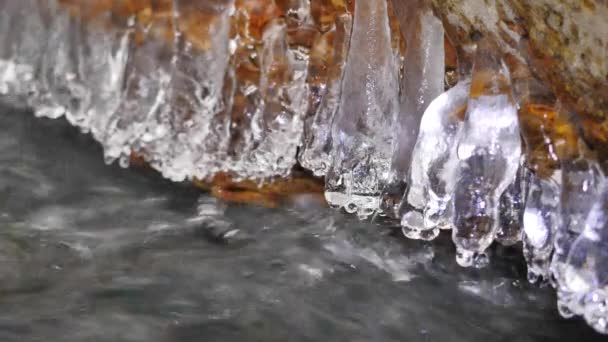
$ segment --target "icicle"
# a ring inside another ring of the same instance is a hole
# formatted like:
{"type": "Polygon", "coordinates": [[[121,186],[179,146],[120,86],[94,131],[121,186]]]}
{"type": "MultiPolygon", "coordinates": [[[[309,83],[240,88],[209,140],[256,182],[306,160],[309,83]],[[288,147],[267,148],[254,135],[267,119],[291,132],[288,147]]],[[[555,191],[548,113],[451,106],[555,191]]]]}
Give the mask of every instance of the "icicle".
{"type": "Polygon", "coordinates": [[[180,181],[190,177],[202,178],[218,171],[218,162],[222,155],[217,150],[221,143],[214,131],[221,131],[227,124],[219,125],[214,120],[225,107],[224,97],[224,81],[229,59],[228,50],[229,13],[233,7],[230,2],[211,4],[194,4],[187,2],[174,1],[168,6],[150,9],[147,15],[139,13],[137,20],[132,20],[130,54],[125,73],[126,88],[120,105],[106,125],[104,140],[106,157],[110,159],[129,155],[133,152],[140,154],[165,177],[175,181],[180,181]],[[209,16],[204,23],[197,22],[192,13],[204,12],[209,16]]]}
{"type": "Polygon", "coordinates": [[[259,87],[263,100],[259,109],[259,127],[253,128],[261,131],[254,137],[251,153],[243,162],[240,174],[250,178],[263,178],[277,175],[286,177],[296,163],[297,148],[300,144],[303,127],[303,116],[306,110],[307,100],[306,72],[308,63],[307,57],[300,57],[287,45],[287,26],[281,19],[266,25],[263,35],[263,48],[260,55],[261,69],[261,77],[259,87]]]}
{"type": "Polygon", "coordinates": [[[509,246],[521,241],[524,210],[527,194],[529,178],[529,173],[522,157],[519,166],[515,179],[507,188],[500,197],[499,216],[499,228],[496,235],[496,240],[503,245],[509,246]]]}
{"type": "Polygon", "coordinates": [[[553,132],[550,137],[552,152],[559,162],[561,169],[561,187],[559,203],[559,221],[555,235],[553,256],[551,262],[550,269],[558,294],[558,308],[562,316],[570,317],[576,314],[582,314],[578,297],[568,287],[564,272],[565,265],[572,245],[583,229],[584,222],[598,193],[599,182],[602,177],[598,164],[593,159],[584,142],[579,139],[576,129],[569,121],[567,115],[561,106],[557,106],[551,125],[553,132]]]}
{"type": "MultiPolygon", "coordinates": [[[[329,45],[333,42],[332,46],[322,46],[332,51],[328,61],[322,61],[329,69],[323,88],[318,91],[322,94],[316,96],[321,97],[312,101],[319,101],[318,105],[311,104],[309,109],[316,109],[310,123],[305,126],[304,137],[304,142],[299,155],[299,161],[302,166],[310,170],[317,176],[325,176],[331,161],[331,130],[333,121],[339,105],[345,64],[349,46],[352,27],[352,15],[344,14],[337,17],[335,28],[321,36],[317,45],[329,45]]],[[[322,59],[324,56],[314,56],[314,50],[311,59],[322,59]]]]}
{"type": "Polygon", "coordinates": [[[600,179],[602,178],[598,165],[594,162],[586,159],[565,160],[562,164],[562,188],[560,198],[560,223],[557,230],[554,246],[555,250],[551,264],[551,270],[556,282],[558,293],[558,308],[564,317],[569,317],[575,314],[582,314],[579,298],[571,289],[565,272],[566,264],[572,245],[581,233],[584,227],[584,223],[596,199],[598,192],[600,179]]]}
{"type": "Polygon", "coordinates": [[[454,227],[452,237],[457,249],[457,261],[462,266],[482,267],[489,261],[485,251],[494,239],[499,225],[499,197],[515,177],[519,164],[521,153],[521,143],[516,108],[512,98],[509,75],[503,62],[492,52],[492,47],[480,45],[476,57],[469,101],[468,101],[464,127],[460,135],[457,150],[459,161],[454,194],[454,227]]]}
{"type": "Polygon", "coordinates": [[[226,106],[224,99],[225,79],[229,61],[229,39],[230,21],[229,14],[233,6],[231,1],[216,3],[201,3],[174,0],[172,10],[173,50],[170,90],[168,94],[169,113],[167,122],[173,133],[153,142],[152,146],[156,152],[155,162],[166,177],[174,179],[197,178],[206,178],[219,171],[218,167],[221,154],[222,143],[227,139],[227,123],[217,120],[226,106]],[[194,13],[205,13],[207,20],[202,24],[194,13]]]}
{"type": "Polygon", "coordinates": [[[409,189],[402,205],[405,211],[401,221],[403,232],[407,237],[417,239],[431,239],[437,236],[439,229],[451,227],[451,198],[455,181],[455,173],[458,160],[456,154],[456,140],[463,125],[461,117],[465,110],[471,81],[467,80],[461,82],[440,96],[431,103],[425,112],[422,119],[418,139],[414,148],[409,179],[409,189]]]}
{"type": "Polygon", "coordinates": [[[435,17],[431,9],[420,0],[405,0],[394,2],[396,13],[400,20],[401,28],[407,44],[407,48],[404,60],[404,73],[401,84],[401,91],[400,108],[393,127],[393,156],[391,166],[390,183],[383,195],[383,212],[390,216],[399,217],[399,203],[403,196],[404,182],[407,183],[407,175],[411,165],[412,155],[418,134],[422,116],[429,104],[444,91],[445,52],[444,51],[444,32],[442,22],[435,17]]]}
{"type": "Polygon", "coordinates": [[[582,314],[590,325],[599,332],[608,333],[608,273],[608,183],[603,179],[603,185],[598,186],[601,190],[591,209],[584,223],[584,229],[571,246],[566,262],[562,267],[563,272],[559,289],[562,293],[559,300],[563,299],[564,292],[568,292],[569,310],[578,314],[582,314]]]}
{"type": "MultiPolygon", "coordinates": [[[[228,124],[218,137],[229,136],[220,154],[222,161],[218,171],[228,172],[240,178],[261,179],[277,176],[287,176],[296,162],[297,147],[300,146],[303,127],[303,116],[306,111],[308,88],[306,84],[308,61],[308,55],[296,44],[290,46],[287,18],[281,18],[276,14],[279,10],[276,3],[266,5],[262,2],[237,2],[236,12],[231,18],[232,22],[239,24],[234,37],[230,43],[231,59],[228,81],[224,88],[229,87],[230,108],[226,107],[221,116],[229,119],[225,121],[218,120],[221,126],[228,124]]],[[[298,18],[308,20],[308,5],[298,9],[298,18]]],[[[204,172],[204,168],[200,167],[200,172],[204,172]]]]}
{"type": "MultiPolygon", "coordinates": [[[[42,10],[34,0],[25,0],[23,1],[5,1],[0,15],[0,96],[12,97],[16,102],[18,98],[26,102],[31,96],[41,96],[36,72],[39,67],[47,39],[48,31],[43,16],[42,10]]],[[[55,117],[63,114],[59,113],[55,117]]]]}
{"type": "Polygon", "coordinates": [[[559,217],[558,213],[559,209],[559,189],[561,181],[560,173],[557,171],[553,178],[545,179],[541,179],[535,173],[530,175],[529,189],[523,217],[523,248],[524,254],[527,264],[527,278],[532,284],[541,280],[545,282],[549,281],[550,277],[550,270],[549,268],[553,251],[553,245],[559,217]]]}
{"type": "Polygon", "coordinates": [[[158,163],[160,157],[153,147],[154,141],[162,141],[170,132],[168,121],[170,90],[173,67],[172,61],[175,51],[173,36],[175,27],[172,23],[171,8],[157,7],[153,6],[147,16],[136,16],[136,12],[126,23],[124,29],[130,32],[130,43],[127,63],[124,69],[124,87],[120,104],[107,120],[102,141],[106,161],[115,160],[123,156],[128,157],[133,152],[139,153],[147,160],[155,164],[154,167],[162,171],[162,167],[158,163]]]}
{"type": "Polygon", "coordinates": [[[70,124],[80,127],[89,127],[88,111],[91,104],[91,90],[85,82],[85,63],[92,63],[93,58],[98,56],[85,56],[85,36],[86,32],[79,21],[78,17],[73,17],[66,11],[54,7],[58,5],[51,5],[51,11],[52,22],[49,28],[50,33],[42,67],[42,82],[49,88],[51,105],[64,113],[70,124]]]}
{"type": "Polygon", "coordinates": [[[558,152],[562,139],[556,131],[555,119],[556,121],[555,99],[549,90],[529,74],[525,74],[514,80],[514,90],[520,106],[519,114],[520,128],[525,144],[526,166],[530,171],[529,191],[524,211],[523,224],[523,250],[527,265],[527,278],[532,283],[540,281],[547,282],[551,281],[550,272],[550,264],[553,251],[553,246],[559,219],[559,197],[562,180],[558,152]]]}
{"type": "Polygon", "coordinates": [[[361,217],[366,217],[378,210],[381,192],[387,182],[391,159],[392,123],[398,110],[397,89],[397,63],[392,50],[386,0],[371,0],[355,2],[355,16],[348,57],[344,77],[340,108],[335,118],[332,133],[332,164],[326,176],[326,199],[331,205],[344,208],[349,212],[356,213],[361,217]]]}

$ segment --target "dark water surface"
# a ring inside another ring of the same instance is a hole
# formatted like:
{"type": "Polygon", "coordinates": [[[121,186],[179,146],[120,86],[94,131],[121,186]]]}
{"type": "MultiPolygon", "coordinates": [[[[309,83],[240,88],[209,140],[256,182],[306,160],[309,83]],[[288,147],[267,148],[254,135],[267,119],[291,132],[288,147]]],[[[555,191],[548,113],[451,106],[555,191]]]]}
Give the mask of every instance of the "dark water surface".
{"type": "Polygon", "coordinates": [[[526,284],[524,266],[516,250],[496,249],[491,267],[481,271],[459,269],[453,259],[454,251],[447,235],[432,244],[404,240],[385,227],[361,222],[328,209],[320,208],[303,198],[282,209],[271,210],[252,206],[226,205],[187,186],[168,183],[151,172],[104,165],[101,150],[91,139],[59,120],[36,119],[28,112],[0,108],[0,341],[436,341],[528,341],[607,340],[578,320],[562,320],[557,314],[553,290],[526,284]]]}

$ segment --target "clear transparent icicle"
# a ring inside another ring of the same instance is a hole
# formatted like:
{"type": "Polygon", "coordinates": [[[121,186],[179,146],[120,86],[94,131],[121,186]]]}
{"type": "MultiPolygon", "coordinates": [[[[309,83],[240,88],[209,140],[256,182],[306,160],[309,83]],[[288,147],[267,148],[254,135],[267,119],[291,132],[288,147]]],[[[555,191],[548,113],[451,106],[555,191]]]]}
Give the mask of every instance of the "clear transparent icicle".
{"type": "Polygon", "coordinates": [[[569,317],[582,314],[580,303],[581,298],[571,291],[565,272],[567,259],[573,244],[583,230],[588,215],[597,198],[602,174],[596,162],[580,158],[562,162],[562,185],[560,197],[560,221],[556,234],[554,245],[554,253],[551,264],[551,271],[556,283],[558,298],[558,308],[563,317],[569,317]]]}
{"type": "Polygon", "coordinates": [[[522,156],[516,176],[513,182],[507,188],[500,197],[499,218],[499,228],[496,235],[496,240],[503,245],[509,246],[521,241],[524,210],[526,199],[528,183],[530,175],[528,170],[524,162],[525,158],[522,156]]]}
{"type": "Polygon", "coordinates": [[[120,105],[123,96],[125,72],[129,55],[130,32],[127,30],[122,32],[116,31],[103,31],[90,28],[85,36],[85,45],[89,51],[89,57],[96,62],[83,63],[85,70],[84,84],[91,89],[86,119],[80,121],[82,130],[89,130],[95,139],[101,142],[106,141],[108,134],[108,124],[120,105]]]}
{"type": "Polygon", "coordinates": [[[561,179],[561,175],[558,170],[550,179],[540,179],[533,173],[530,174],[529,189],[523,217],[523,232],[522,236],[524,256],[527,264],[527,277],[531,284],[542,280],[546,282],[550,280],[550,264],[553,251],[553,246],[559,218],[559,198],[561,179]]]}
{"type": "Polygon", "coordinates": [[[566,263],[563,268],[563,278],[565,282],[560,287],[569,291],[572,298],[577,298],[570,305],[578,305],[576,309],[570,308],[574,312],[581,313],[589,324],[600,333],[608,333],[608,183],[604,179],[601,191],[585,221],[584,230],[572,245],[566,263]]]}
{"type": "Polygon", "coordinates": [[[204,2],[198,3],[175,0],[173,4],[174,39],[173,44],[174,53],[171,62],[171,77],[166,99],[167,103],[165,107],[166,117],[162,122],[170,127],[167,134],[147,144],[144,141],[140,148],[145,151],[154,151],[150,158],[151,165],[162,171],[166,178],[181,180],[192,177],[203,179],[219,171],[220,150],[225,144],[227,133],[225,122],[219,125],[216,119],[226,107],[223,97],[224,82],[229,62],[229,40],[231,1],[213,4],[204,2]],[[187,30],[188,25],[193,25],[187,13],[198,11],[212,14],[208,22],[198,26],[202,32],[206,31],[209,38],[206,46],[194,46],[196,30],[192,31],[187,30]]]}
{"type": "Polygon", "coordinates": [[[47,40],[48,30],[45,23],[45,19],[37,1],[33,0],[26,0],[22,1],[4,1],[0,13],[0,96],[9,98],[13,101],[27,101],[30,97],[39,95],[39,85],[36,81],[38,71],[47,40]]]}
{"type": "Polygon", "coordinates": [[[296,162],[297,148],[300,144],[303,128],[303,115],[306,111],[308,91],[306,81],[308,57],[289,47],[287,41],[287,24],[280,19],[266,25],[263,35],[263,48],[260,58],[262,72],[258,91],[263,98],[256,111],[256,121],[252,129],[258,129],[259,133],[254,132],[252,144],[241,154],[242,158],[235,163],[226,167],[238,166],[233,171],[238,174],[250,178],[259,179],[277,175],[282,176],[287,176],[296,162]]]}
{"type": "MultiPolygon", "coordinates": [[[[204,145],[209,143],[210,118],[222,108],[220,97],[227,65],[228,29],[229,25],[228,14],[230,5],[218,6],[214,17],[207,23],[209,32],[213,33],[209,49],[192,52],[194,48],[182,39],[183,33],[177,25],[177,20],[183,11],[187,14],[187,8],[181,8],[180,2],[175,1],[167,23],[160,22],[155,25],[166,25],[172,29],[171,41],[150,37],[139,43],[132,43],[128,64],[125,73],[125,88],[122,102],[110,121],[104,141],[106,160],[110,161],[116,158],[120,158],[121,165],[125,166],[131,153],[136,152],[149,161],[150,165],[172,180],[181,181],[189,177],[200,176],[200,170],[212,169],[207,165],[202,165],[200,158],[205,150],[204,145]]],[[[144,35],[156,35],[162,27],[134,27],[133,30],[141,30],[144,35]]]]}
{"type": "Polygon", "coordinates": [[[511,95],[509,74],[502,60],[492,53],[492,47],[480,46],[475,62],[470,96],[467,106],[464,126],[461,132],[457,150],[459,161],[454,194],[454,227],[452,237],[457,249],[457,262],[462,266],[483,267],[489,262],[485,251],[495,238],[499,225],[499,197],[515,178],[521,155],[521,145],[516,106],[511,95]]]}
{"type": "Polygon", "coordinates": [[[451,198],[455,181],[455,173],[458,160],[456,154],[456,140],[463,123],[459,116],[465,111],[470,87],[470,79],[460,82],[450,89],[432,101],[422,117],[419,134],[414,148],[409,176],[409,188],[403,206],[405,212],[401,220],[402,230],[407,237],[415,239],[431,239],[437,236],[440,228],[448,228],[451,224],[451,213],[450,209],[451,198]]]}
{"type": "Polygon", "coordinates": [[[327,80],[328,82],[322,92],[321,98],[317,107],[311,105],[310,109],[316,108],[315,114],[311,119],[310,123],[305,125],[303,142],[298,159],[301,166],[312,171],[314,175],[320,177],[325,175],[330,164],[331,160],[330,152],[331,150],[331,131],[334,118],[339,106],[345,63],[350,41],[350,35],[352,28],[352,16],[345,14],[338,16],[336,22],[336,27],[331,31],[325,34],[324,36],[334,35],[334,42],[332,59],[329,61],[330,69],[327,80]]]}
{"type": "Polygon", "coordinates": [[[431,8],[424,5],[422,1],[416,0],[394,1],[396,13],[400,20],[401,28],[407,42],[407,48],[404,61],[404,74],[401,82],[400,109],[394,125],[393,154],[390,177],[390,183],[383,196],[383,212],[388,215],[398,217],[399,205],[402,198],[408,172],[422,117],[426,109],[432,101],[444,92],[445,53],[444,48],[444,31],[442,23],[433,13],[431,8]]]}
{"type": "MultiPolygon", "coordinates": [[[[87,16],[88,6],[79,6],[80,15],[71,15],[54,1],[48,1],[44,7],[39,2],[33,8],[45,12],[44,29],[49,32],[47,38],[41,38],[32,28],[23,34],[25,38],[35,37],[44,48],[36,52],[40,60],[31,62],[37,68],[35,96],[31,96],[29,102],[39,116],[56,117],[64,114],[71,123],[92,134],[103,144],[106,161],[111,162],[119,157],[122,166],[127,166],[130,155],[135,152],[144,157],[167,178],[178,181],[188,177],[205,176],[217,170],[215,155],[208,153],[208,145],[216,145],[208,131],[214,129],[211,118],[224,108],[222,97],[223,80],[227,68],[231,2],[196,5],[211,7],[202,9],[207,13],[215,13],[204,26],[211,36],[207,51],[191,45],[190,40],[182,39],[183,33],[176,25],[181,11],[188,12],[190,3],[183,5],[176,0],[168,16],[161,12],[163,20],[144,25],[132,18],[127,22],[115,22],[113,27],[104,26],[104,16],[91,16],[85,23],[79,20],[80,16],[87,16]],[[166,39],[165,28],[170,26],[172,39],[166,39]]],[[[35,15],[24,16],[36,19],[35,15]]]]}
{"type": "Polygon", "coordinates": [[[325,197],[332,206],[343,207],[349,212],[356,213],[361,217],[366,217],[378,210],[381,192],[387,182],[391,160],[392,124],[399,108],[398,103],[397,61],[392,50],[386,0],[370,0],[355,2],[355,15],[348,58],[344,76],[340,108],[335,118],[332,133],[332,163],[326,177],[326,188],[325,197]]]}
{"type": "MultiPolygon", "coordinates": [[[[85,23],[81,22],[76,16],[72,16],[55,1],[50,0],[45,2],[29,1],[12,1],[7,4],[0,15],[13,19],[1,20],[3,25],[11,25],[1,29],[0,46],[0,93],[23,97],[22,101],[35,110],[36,115],[56,118],[64,114],[70,122],[85,131],[91,131],[98,140],[107,133],[105,125],[109,116],[113,114],[120,99],[120,90],[127,54],[127,32],[117,32],[113,29],[99,30],[94,18],[85,23]]],[[[87,7],[83,6],[82,11],[86,13],[87,7]]]]}
{"type": "MultiPolygon", "coordinates": [[[[141,34],[145,37],[139,42],[131,41],[129,47],[129,57],[124,72],[124,84],[122,100],[119,106],[108,121],[105,129],[106,133],[103,140],[105,161],[110,163],[119,158],[121,166],[128,167],[128,161],[132,152],[139,153],[156,165],[159,157],[154,145],[156,141],[162,141],[170,132],[169,120],[170,110],[170,100],[169,96],[173,65],[172,61],[175,52],[173,44],[152,37],[160,28],[158,23],[153,23],[146,27],[139,23],[131,22],[132,35],[141,34]]],[[[175,27],[171,26],[171,30],[175,33],[175,27]]]]}
{"type": "MultiPolygon", "coordinates": [[[[85,2],[70,12],[56,1],[12,1],[3,6],[0,39],[0,92],[7,97],[21,97],[40,115],[54,118],[63,115],[73,124],[92,134],[104,147],[105,160],[109,162],[119,159],[121,166],[127,166],[132,153],[143,157],[168,179],[179,181],[189,178],[206,178],[220,171],[230,172],[239,177],[257,179],[287,175],[295,164],[297,147],[301,143],[302,113],[306,112],[308,87],[306,83],[308,55],[301,47],[289,45],[288,26],[282,18],[273,19],[265,25],[261,39],[250,45],[259,75],[254,84],[237,84],[232,56],[237,46],[250,44],[230,36],[235,7],[232,0],[221,0],[210,2],[172,1],[170,6],[152,3],[150,13],[125,18],[114,17],[111,25],[103,14],[86,12],[92,10],[85,2]],[[249,101],[248,105],[234,106],[236,92],[242,95],[237,100],[249,101]],[[206,13],[206,20],[201,23],[193,13],[206,13]]],[[[310,21],[310,9],[306,1],[298,5],[298,16],[310,21]]]]}
{"type": "Polygon", "coordinates": [[[44,90],[48,92],[51,111],[45,112],[44,106],[37,105],[37,115],[54,117],[55,113],[63,113],[68,121],[73,125],[79,127],[88,127],[88,110],[91,104],[91,91],[98,87],[91,89],[85,82],[87,64],[92,63],[92,57],[85,52],[86,46],[86,30],[80,22],[79,18],[72,16],[66,11],[56,8],[60,6],[53,1],[49,1],[50,18],[49,35],[41,69],[40,77],[44,90]]]}

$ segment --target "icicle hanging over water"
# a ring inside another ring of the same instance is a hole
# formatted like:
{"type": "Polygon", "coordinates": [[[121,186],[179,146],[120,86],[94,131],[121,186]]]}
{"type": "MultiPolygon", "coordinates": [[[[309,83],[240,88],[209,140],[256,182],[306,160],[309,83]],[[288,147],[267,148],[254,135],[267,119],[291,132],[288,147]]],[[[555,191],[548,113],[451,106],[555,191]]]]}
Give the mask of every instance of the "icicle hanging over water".
{"type": "MultiPolygon", "coordinates": [[[[43,62],[43,58],[48,38],[48,30],[45,20],[43,10],[34,0],[26,0],[21,2],[11,1],[4,4],[4,10],[0,12],[0,94],[8,96],[9,100],[17,102],[21,101],[33,106],[37,109],[46,104],[37,101],[37,97],[51,95],[45,94],[39,81],[43,62]]],[[[62,115],[53,113],[53,118],[62,115]]]]}
{"type": "Polygon", "coordinates": [[[405,211],[401,221],[403,232],[407,237],[417,239],[432,239],[439,234],[439,228],[451,228],[451,201],[455,179],[455,173],[457,161],[456,150],[456,140],[463,125],[462,116],[465,110],[470,88],[470,80],[461,82],[434,100],[426,110],[422,118],[419,135],[413,151],[409,181],[409,189],[402,205],[405,211]]]}
{"type": "Polygon", "coordinates": [[[392,125],[399,108],[398,103],[397,61],[391,46],[391,35],[388,18],[387,5],[386,0],[372,0],[355,2],[355,16],[348,58],[344,76],[340,107],[334,121],[332,132],[332,163],[326,177],[326,188],[325,197],[332,206],[341,207],[351,213],[356,213],[361,217],[367,217],[379,209],[380,194],[387,183],[391,159],[392,125]]]}
{"type": "Polygon", "coordinates": [[[302,116],[305,110],[307,96],[306,73],[308,61],[306,57],[298,55],[296,51],[290,49],[287,43],[287,27],[285,22],[278,20],[270,23],[265,27],[262,39],[263,43],[260,58],[260,78],[257,92],[258,100],[252,103],[258,105],[251,108],[252,112],[251,121],[249,128],[252,133],[249,141],[243,141],[243,146],[238,146],[232,154],[237,158],[224,168],[244,177],[253,178],[262,178],[275,175],[287,176],[296,162],[296,152],[301,140],[302,128],[302,116]]]}
{"type": "Polygon", "coordinates": [[[553,251],[553,247],[558,221],[559,188],[561,181],[559,174],[549,179],[541,179],[531,173],[527,200],[523,215],[523,238],[522,236],[524,254],[527,264],[527,277],[530,282],[534,283],[541,280],[546,282],[550,280],[550,264],[553,251]]]}
{"type": "Polygon", "coordinates": [[[601,172],[596,164],[584,159],[576,159],[571,161],[565,161],[562,165],[562,185],[560,197],[560,219],[555,239],[553,259],[551,265],[552,274],[556,281],[558,296],[558,307],[562,315],[566,317],[583,314],[580,304],[581,297],[571,289],[565,270],[568,256],[571,252],[572,245],[579,236],[585,226],[585,222],[598,194],[602,177],[601,172]]]}
{"type": "Polygon", "coordinates": [[[608,314],[608,189],[608,184],[605,180],[598,187],[601,191],[594,202],[592,208],[585,221],[584,229],[571,246],[566,262],[562,267],[563,285],[559,287],[561,292],[560,301],[564,298],[564,292],[568,292],[567,297],[570,302],[562,304],[568,305],[568,309],[572,312],[583,315],[588,323],[599,332],[608,333],[608,322],[606,318],[608,314]]]}
{"type": "Polygon", "coordinates": [[[384,189],[382,209],[386,215],[399,217],[399,205],[404,188],[407,188],[407,175],[411,165],[412,154],[416,143],[423,114],[430,103],[444,91],[444,72],[445,68],[444,35],[443,25],[440,20],[433,15],[432,11],[424,2],[416,0],[395,1],[395,11],[400,21],[401,29],[404,34],[407,46],[403,64],[403,76],[401,81],[400,100],[400,108],[392,129],[393,133],[393,144],[392,159],[389,185],[384,189]]]}
{"type": "Polygon", "coordinates": [[[499,209],[499,227],[496,236],[496,241],[507,246],[514,245],[521,240],[521,228],[523,224],[523,219],[524,209],[528,187],[529,177],[529,173],[522,157],[519,163],[519,167],[514,180],[501,195],[499,209]]]}
{"type": "Polygon", "coordinates": [[[75,5],[74,13],[59,5],[57,1],[49,0],[43,4],[34,1],[10,2],[0,15],[8,17],[1,22],[8,27],[1,32],[0,92],[9,98],[23,97],[38,115],[55,118],[64,115],[73,124],[88,132],[103,144],[106,162],[119,161],[125,167],[135,152],[167,178],[176,181],[192,178],[208,178],[219,172],[229,172],[239,177],[258,179],[288,175],[295,164],[297,147],[301,144],[303,116],[308,104],[308,54],[299,41],[311,30],[309,7],[298,4],[297,30],[288,29],[286,20],[276,18],[267,23],[260,32],[245,24],[245,31],[229,32],[235,20],[255,20],[261,4],[249,2],[236,10],[232,0],[222,0],[200,3],[177,1],[152,4],[131,15],[114,18],[113,26],[108,27],[108,16],[92,12],[95,7],[75,5]],[[196,15],[201,13],[207,16],[203,23],[196,15]],[[250,77],[236,77],[235,71],[250,77]]]}
{"type": "Polygon", "coordinates": [[[459,161],[457,169],[453,203],[454,213],[452,237],[457,249],[457,262],[463,266],[484,266],[489,261],[485,251],[493,241],[499,227],[499,199],[502,193],[515,178],[521,155],[521,145],[517,111],[512,97],[509,73],[501,59],[492,53],[491,47],[479,45],[476,58],[464,126],[460,133],[458,141],[457,153],[459,161]]]}
{"type": "Polygon", "coordinates": [[[562,180],[560,166],[560,145],[566,145],[562,136],[556,132],[556,112],[554,107],[556,100],[547,89],[534,80],[529,74],[514,80],[516,95],[519,99],[520,112],[519,110],[520,128],[524,143],[526,159],[525,166],[529,171],[528,193],[523,214],[522,231],[523,252],[527,263],[527,277],[530,282],[535,283],[540,281],[547,284],[551,279],[550,264],[554,248],[554,243],[557,227],[559,223],[559,198],[562,180]]]}
{"type": "MultiPolygon", "coordinates": [[[[156,82],[156,95],[151,105],[149,114],[145,121],[148,126],[142,135],[131,143],[131,149],[148,160],[152,166],[162,171],[165,177],[178,181],[193,177],[204,178],[220,170],[217,157],[208,158],[212,155],[222,155],[218,152],[225,143],[225,124],[213,127],[214,120],[226,108],[223,91],[229,62],[229,35],[230,19],[229,15],[233,5],[231,1],[216,2],[215,4],[195,4],[190,2],[174,0],[171,8],[166,8],[166,26],[172,29],[173,33],[168,33],[171,40],[168,52],[159,46],[150,46],[150,53],[167,54],[161,70],[155,65],[153,60],[146,60],[150,55],[138,48],[132,53],[133,57],[145,61],[133,65],[133,73],[126,77],[133,89],[127,88],[136,97],[144,90],[148,82],[156,82]],[[190,13],[197,11],[209,13],[208,21],[204,23],[197,23],[190,13]],[[196,40],[196,36],[205,37],[207,33],[209,40],[196,40]],[[136,70],[141,66],[146,66],[154,70],[136,70]],[[157,72],[155,79],[146,79],[147,75],[153,75],[157,72]]],[[[137,109],[137,102],[131,102],[124,110],[135,113],[137,109]]],[[[153,39],[144,38],[144,44],[148,44],[153,39]]],[[[121,158],[128,158],[127,154],[121,158]]]]}
{"type": "Polygon", "coordinates": [[[350,35],[352,28],[352,17],[347,14],[341,14],[337,19],[334,27],[319,38],[320,43],[316,44],[320,51],[311,51],[311,67],[323,70],[328,64],[330,69],[326,73],[323,80],[311,90],[311,98],[308,110],[313,113],[306,123],[304,130],[303,145],[299,154],[299,161],[302,166],[312,171],[315,176],[325,176],[331,162],[330,152],[332,147],[331,131],[334,118],[339,107],[345,65],[350,43],[350,35]],[[329,61],[324,59],[329,55],[329,61]]]}

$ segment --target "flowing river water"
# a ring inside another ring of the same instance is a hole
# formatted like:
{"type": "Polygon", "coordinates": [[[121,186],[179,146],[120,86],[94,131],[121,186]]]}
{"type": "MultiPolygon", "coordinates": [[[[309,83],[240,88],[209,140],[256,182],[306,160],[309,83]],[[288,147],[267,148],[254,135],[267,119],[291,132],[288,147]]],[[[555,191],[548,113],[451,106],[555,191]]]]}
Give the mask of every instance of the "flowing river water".
{"type": "Polygon", "coordinates": [[[525,265],[518,251],[502,247],[493,249],[492,265],[482,270],[461,269],[454,261],[454,248],[446,235],[430,244],[407,240],[385,226],[372,222],[361,222],[302,197],[278,210],[223,203],[185,184],[170,183],[151,171],[104,165],[101,149],[92,139],[60,120],[37,119],[25,110],[0,107],[0,341],[183,341],[514,341],[603,340],[580,320],[564,320],[557,315],[554,290],[527,284],[525,277],[525,265]]]}

